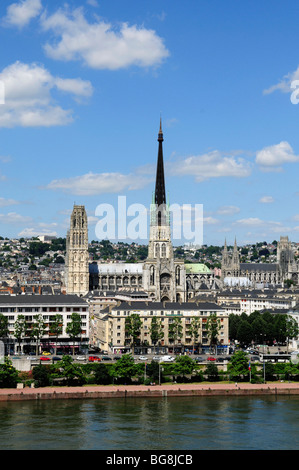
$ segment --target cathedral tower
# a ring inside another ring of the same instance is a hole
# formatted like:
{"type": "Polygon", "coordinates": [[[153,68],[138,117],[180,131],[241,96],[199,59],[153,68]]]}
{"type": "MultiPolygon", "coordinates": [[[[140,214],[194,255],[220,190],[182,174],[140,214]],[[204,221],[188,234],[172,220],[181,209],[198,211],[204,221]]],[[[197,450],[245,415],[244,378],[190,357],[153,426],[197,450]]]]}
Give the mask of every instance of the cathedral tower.
{"type": "Polygon", "coordinates": [[[153,198],[150,213],[150,231],[148,251],[148,257],[143,268],[143,280],[144,288],[152,299],[158,301],[175,301],[179,300],[184,301],[186,296],[185,287],[185,275],[184,262],[180,260],[175,260],[171,238],[170,213],[168,204],[166,200],[164,168],[163,155],[163,136],[161,119],[158,137],[158,152],[155,191],[153,198]]]}
{"type": "Polygon", "coordinates": [[[88,243],[88,223],[86,211],[84,206],[74,205],[70,221],[70,229],[67,234],[66,278],[66,290],[67,294],[85,295],[89,290],[89,266],[88,243]]]}

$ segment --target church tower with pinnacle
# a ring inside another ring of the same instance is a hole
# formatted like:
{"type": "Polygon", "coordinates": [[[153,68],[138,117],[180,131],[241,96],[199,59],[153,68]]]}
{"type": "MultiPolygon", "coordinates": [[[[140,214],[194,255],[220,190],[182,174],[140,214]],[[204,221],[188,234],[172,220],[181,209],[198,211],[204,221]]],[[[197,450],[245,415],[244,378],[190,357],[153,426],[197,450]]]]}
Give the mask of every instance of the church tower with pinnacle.
{"type": "Polygon", "coordinates": [[[88,222],[85,207],[80,205],[74,205],[70,221],[70,228],[67,234],[66,243],[66,290],[67,294],[85,295],[89,290],[89,266],[88,243],[88,222]]]}
{"type": "Polygon", "coordinates": [[[186,294],[185,289],[185,275],[184,262],[180,260],[175,260],[171,238],[170,214],[169,205],[166,199],[163,152],[163,140],[162,123],[160,118],[160,127],[158,135],[158,154],[156,176],[155,191],[153,195],[150,211],[150,232],[148,250],[148,257],[143,266],[143,286],[153,300],[173,302],[178,301],[185,301],[186,294]]]}

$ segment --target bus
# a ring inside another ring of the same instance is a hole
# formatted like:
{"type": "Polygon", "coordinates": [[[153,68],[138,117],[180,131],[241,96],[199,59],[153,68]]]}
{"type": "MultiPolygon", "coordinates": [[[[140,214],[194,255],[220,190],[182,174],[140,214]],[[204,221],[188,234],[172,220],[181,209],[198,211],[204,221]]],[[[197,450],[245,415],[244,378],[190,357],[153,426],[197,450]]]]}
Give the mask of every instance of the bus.
{"type": "Polygon", "coordinates": [[[282,362],[282,363],[289,362],[291,357],[291,354],[266,354],[260,353],[259,358],[261,362],[271,362],[275,363],[282,362]]]}

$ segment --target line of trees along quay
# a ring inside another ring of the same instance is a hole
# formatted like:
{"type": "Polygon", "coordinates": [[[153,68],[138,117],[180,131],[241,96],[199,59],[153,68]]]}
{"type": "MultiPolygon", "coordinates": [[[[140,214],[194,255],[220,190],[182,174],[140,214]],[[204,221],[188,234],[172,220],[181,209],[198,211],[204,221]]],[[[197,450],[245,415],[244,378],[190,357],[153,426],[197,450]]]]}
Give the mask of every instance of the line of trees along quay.
{"type": "Polygon", "coordinates": [[[275,342],[280,343],[288,343],[288,340],[298,337],[299,331],[297,323],[290,315],[282,314],[272,314],[269,312],[262,312],[255,311],[249,315],[243,312],[241,315],[234,314],[230,314],[229,319],[229,337],[231,342],[238,341],[241,345],[260,344],[273,345],[275,342]]]}
{"type": "Polygon", "coordinates": [[[34,366],[30,372],[18,372],[13,366],[13,362],[6,358],[4,364],[0,364],[0,388],[15,388],[18,382],[28,386],[42,387],[49,386],[79,386],[95,384],[99,385],[120,384],[128,385],[133,384],[152,384],[173,383],[224,382],[241,382],[262,383],[266,381],[287,380],[299,381],[299,357],[297,362],[280,363],[250,364],[248,355],[244,351],[240,350],[234,353],[226,368],[217,366],[215,363],[199,364],[188,356],[178,356],[173,363],[159,363],[153,360],[149,363],[136,363],[131,354],[125,354],[113,364],[95,363],[78,364],[69,356],[64,356],[56,364],[41,364],[34,366]]]}
{"type": "MultiPolygon", "coordinates": [[[[36,354],[39,354],[43,338],[47,337],[47,342],[50,338],[55,343],[54,354],[56,354],[57,345],[63,333],[63,316],[60,314],[53,315],[51,321],[44,321],[42,314],[36,315],[32,315],[32,319],[28,320],[25,315],[19,314],[14,324],[14,332],[10,332],[9,328],[8,319],[5,315],[0,314],[0,339],[7,344],[10,338],[14,338],[19,346],[19,351],[21,351],[21,345],[28,344],[29,340],[35,342],[36,354]]],[[[70,340],[73,344],[73,353],[74,355],[75,342],[81,341],[82,327],[82,321],[81,316],[77,313],[72,313],[71,318],[66,327],[66,332],[70,340]]]]}
{"type": "MultiPolygon", "coordinates": [[[[169,326],[167,339],[165,338],[163,326],[161,320],[155,317],[152,318],[147,342],[147,346],[157,346],[163,339],[164,343],[168,341],[168,346],[187,346],[182,343],[184,332],[183,322],[181,317],[175,316],[169,326]]],[[[142,320],[138,314],[133,314],[126,318],[125,323],[126,345],[129,345],[132,352],[135,353],[135,347],[141,346],[141,341],[140,339],[143,326],[142,320]]],[[[205,323],[205,332],[211,350],[215,350],[218,343],[218,338],[221,327],[221,322],[219,318],[217,318],[217,314],[211,314],[205,323]]],[[[192,345],[188,344],[188,348],[194,350],[199,344],[199,340],[201,328],[201,323],[199,317],[193,317],[188,325],[188,333],[192,340],[192,345]]]]}

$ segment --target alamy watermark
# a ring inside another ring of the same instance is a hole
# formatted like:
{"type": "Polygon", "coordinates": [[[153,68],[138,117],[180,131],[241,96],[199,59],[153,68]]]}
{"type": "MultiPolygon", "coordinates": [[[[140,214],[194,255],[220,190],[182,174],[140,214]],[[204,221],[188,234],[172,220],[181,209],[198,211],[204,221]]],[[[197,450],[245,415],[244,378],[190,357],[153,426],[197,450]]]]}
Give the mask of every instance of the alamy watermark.
{"type": "Polygon", "coordinates": [[[143,204],[135,203],[128,206],[126,196],[118,196],[117,208],[110,204],[102,204],[98,205],[95,211],[95,216],[100,219],[96,224],[95,231],[96,237],[100,240],[104,239],[115,240],[123,240],[127,239],[144,241],[147,240],[150,232],[150,226],[157,211],[166,212],[165,225],[171,224],[171,235],[172,239],[184,243],[188,242],[197,245],[203,245],[203,204],[197,204],[193,205],[189,204],[173,204],[159,208],[152,205],[150,211],[143,204]]]}
{"type": "Polygon", "coordinates": [[[291,88],[294,89],[294,90],[291,95],[290,99],[293,105],[294,103],[295,105],[299,103],[299,80],[293,80],[291,83],[291,88]]]}

